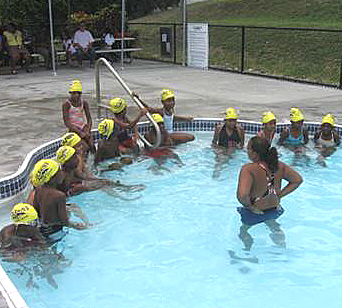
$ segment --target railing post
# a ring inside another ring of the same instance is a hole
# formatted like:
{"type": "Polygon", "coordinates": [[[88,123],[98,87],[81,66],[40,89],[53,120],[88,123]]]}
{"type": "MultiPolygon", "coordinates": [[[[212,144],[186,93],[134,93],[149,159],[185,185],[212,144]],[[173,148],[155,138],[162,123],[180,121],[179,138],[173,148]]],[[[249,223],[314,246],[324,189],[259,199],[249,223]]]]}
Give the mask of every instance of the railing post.
{"type": "Polygon", "coordinates": [[[241,60],[240,69],[240,73],[243,73],[244,71],[245,54],[245,26],[242,26],[241,29],[241,60]]]}
{"type": "Polygon", "coordinates": [[[342,89],[342,52],[341,43],[340,46],[340,72],[338,86],[339,89],[342,89]]]}
{"type": "Polygon", "coordinates": [[[174,63],[176,63],[176,53],[177,49],[176,46],[176,24],[173,24],[173,49],[174,63]]]}

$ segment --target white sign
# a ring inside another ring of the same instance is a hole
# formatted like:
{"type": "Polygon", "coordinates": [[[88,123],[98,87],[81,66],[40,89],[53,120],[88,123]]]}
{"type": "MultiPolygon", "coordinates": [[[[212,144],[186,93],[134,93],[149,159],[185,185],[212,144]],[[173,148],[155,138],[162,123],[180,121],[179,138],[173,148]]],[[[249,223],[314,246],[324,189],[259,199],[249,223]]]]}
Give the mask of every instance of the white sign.
{"type": "Polygon", "coordinates": [[[198,23],[188,23],[187,28],[187,64],[189,67],[193,67],[205,69],[208,69],[209,55],[209,43],[208,28],[208,24],[198,23]]]}

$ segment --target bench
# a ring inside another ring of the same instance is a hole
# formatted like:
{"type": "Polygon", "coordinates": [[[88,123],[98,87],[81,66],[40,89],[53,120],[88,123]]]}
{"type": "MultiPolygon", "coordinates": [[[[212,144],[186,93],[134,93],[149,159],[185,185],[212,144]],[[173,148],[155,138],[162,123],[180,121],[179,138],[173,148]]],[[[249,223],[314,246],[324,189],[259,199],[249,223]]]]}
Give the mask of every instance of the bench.
{"type": "MultiPolygon", "coordinates": [[[[126,55],[127,51],[128,53],[142,50],[142,48],[135,48],[131,47],[133,48],[114,49],[100,49],[95,51],[97,55],[98,54],[104,54],[102,55],[111,54],[116,54],[121,53],[122,50],[126,55]]],[[[133,59],[129,54],[129,56],[125,58],[129,58],[129,62],[130,64],[133,60],[133,59]]]]}

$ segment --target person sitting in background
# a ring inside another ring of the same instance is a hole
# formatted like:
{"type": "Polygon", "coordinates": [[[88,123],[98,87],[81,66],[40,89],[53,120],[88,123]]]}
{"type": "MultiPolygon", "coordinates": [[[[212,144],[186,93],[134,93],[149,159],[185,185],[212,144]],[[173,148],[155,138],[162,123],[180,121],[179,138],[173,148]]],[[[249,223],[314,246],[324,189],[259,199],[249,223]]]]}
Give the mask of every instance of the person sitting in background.
{"type": "Polygon", "coordinates": [[[215,159],[216,161],[214,168],[213,177],[217,179],[220,175],[223,166],[232,156],[236,149],[243,149],[245,137],[245,133],[242,127],[237,124],[238,114],[234,108],[227,108],[224,123],[218,124],[215,129],[214,135],[211,144],[215,151],[216,157],[215,159]]]}
{"type": "Polygon", "coordinates": [[[51,159],[44,159],[37,162],[34,167],[32,174],[33,181],[36,185],[35,189],[33,205],[38,214],[40,222],[40,230],[43,235],[44,236],[53,240],[58,240],[65,236],[64,227],[70,227],[78,230],[82,230],[88,227],[87,222],[74,222],[70,220],[68,213],[66,202],[66,194],[58,189],[58,186],[62,184],[64,180],[64,174],[57,162],[51,159]]]}
{"type": "Polygon", "coordinates": [[[0,233],[1,241],[0,252],[3,260],[8,261],[17,262],[21,261],[25,258],[25,254],[29,251],[36,248],[40,249],[44,249],[47,244],[46,240],[40,232],[38,228],[38,215],[35,209],[32,205],[25,203],[17,203],[12,209],[10,215],[13,223],[2,228],[0,233]]]}
{"type": "Polygon", "coordinates": [[[262,116],[262,129],[258,132],[257,136],[265,138],[271,145],[275,134],[276,128],[276,119],[273,113],[269,111],[268,112],[264,112],[262,116]]]}
{"type": "Polygon", "coordinates": [[[94,63],[96,55],[95,51],[92,45],[93,45],[94,39],[90,31],[86,30],[86,26],[85,23],[81,23],[80,28],[80,29],[75,32],[73,39],[74,47],[75,47],[77,52],[76,54],[78,62],[78,63],[81,67],[82,65],[83,56],[90,59],[90,64],[91,68],[94,64],[94,63]]]}
{"type": "Polygon", "coordinates": [[[153,113],[157,113],[161,115],[164,120],[164,124],[165,128],[169,133],[174,145],[175,145],[192,141],[195,139],[194,135],[186,133],[180,132],[173,132],[174,121],[192,121],[194,117],[178,116],[174,115],[175,100],[175,96],[173,91],[167,89],[163,89],[161,95],[161,101],[164,108],[155,108],[149,107],[146,103],[141,100],[137,94],[133,92],[132,95],[138,98],[142,105],[147,108],[148,112],[153,113]]]}
{"type": "Polygon", "coordinates": [[[32,69],[30,67],[31,61],[31,57],[29,53],[23,44],[23,37],[21,31],[20,32],[12,22],[8,26],[8,30],[3,32],[3,34],[6,39],[5,41],[7,46],[6,47],[8,51],[10,56],[10,60],[11,74],[18,74],[16,67],[20,57],[24,57],[26,72],[32,72],[32,69]]]}
{"type": "Polygon", "coordinates": [[[35,53],[41,54],[43,56],[45,63],[45,67],[47,70],[52,68],[52,58],[51,45],[50,38],[49,34],[45,31],[41,31],[38,35],[35,35],[34,42],[34,49],[35,53]]]}
{"type": "Polygon", "coordinates": [[[65,38],[63,41],[66,53],[66,64],[69,66],[73,66],[73,62],[72,62],[75,57],[75,59],[77,58],[76,56],[77,50],[75,49],[73,39],[69,31],[66,31],[65,34],[65,38]]]}
{"type": "Polygon", "coordinates": [[[317,159],[318,163],[319,163],[325,166],[324,158],[329,156],[333,154],[337,149],[340,144],[340,139],[338,134],[334,128],[335,121],[333,115],[327,114],[322,117],[322,123],[321,127],[315,134],[313,140],[315,144],[315,148],[319,151],[320,154],[317,159]]]}
{"type": "Polygon", "coordinates": [[[88,152],[89,149],[92,153],[96,153],[96,149],[93,140],[91,136],[92,119],[88,102],[82,99],[82,83],[78,80],[74,80],[71,85],[69,90],[70,96],[62,106],[64,124],[69,130],[69,132],[74,132],[78,134],[82,139],[85,143],[86,147],[83,152],[88,152]]]}
{"type": "Polygon", "coordinates": [[[303,126],[304,122],[304,117],[301,111],[297,108],[290,108],[290,118],[291,124],[289,128],[285,128],[281,133],[280,137],[278,141],[278,145],[281,145],[288,148],[295,153],[296,157],[304,156],[309,159],[306,155],[306,149],[305,145],[307,144],[309,140],[308,133],[307,129],[303,126]]]}
{"type": "Polygon", "coordinates": [[[117,137],[119,144],[118,146],[120,154],[130,154],[134,152],[138,152],[138,146],[136,142],[138,138],[138,133],[136,125],[141,118],[145,115],[147,111],[145,108],[140,110],[140,111],[136,118],[132,121],[129,120],[126,115],[127,109],[127,104],[125,100],[121,98],[115,98],[111,99],[109,103],[110,109],[113,113],[114,126],[113,129],[114,137],[117,137]],[[132,138],[129,134],[128,129],[133,129],[134,133],[132,138]]]}

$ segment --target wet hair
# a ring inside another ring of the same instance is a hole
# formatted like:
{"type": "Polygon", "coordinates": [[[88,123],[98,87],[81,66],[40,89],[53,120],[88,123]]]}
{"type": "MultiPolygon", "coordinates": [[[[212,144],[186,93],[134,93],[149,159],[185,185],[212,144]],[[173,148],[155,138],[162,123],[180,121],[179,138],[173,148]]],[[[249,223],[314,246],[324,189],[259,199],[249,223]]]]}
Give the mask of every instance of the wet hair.
{"type": "Polygon", "coordinates": [[[271,171],[273,172],[277,171],[278,167],[278,153],[275,147],[271,147],[269,141],[266,139],[261,137],[255,136],[250,139],[250,144],[253,151],[258,154],[259,158],[266,163],[271,171]]]}

